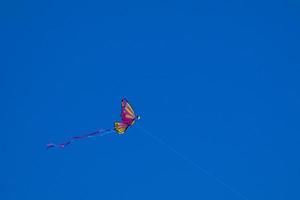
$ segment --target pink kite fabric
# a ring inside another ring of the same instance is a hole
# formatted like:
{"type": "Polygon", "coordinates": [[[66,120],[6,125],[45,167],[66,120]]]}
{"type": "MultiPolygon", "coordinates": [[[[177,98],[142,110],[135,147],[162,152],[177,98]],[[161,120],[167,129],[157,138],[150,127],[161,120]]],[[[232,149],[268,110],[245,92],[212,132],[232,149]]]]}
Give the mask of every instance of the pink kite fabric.
{"type": "Polygon", "coordinates": [[[119,134],[121,134],[125,133],[127,129],[135,123],[135,121],[140,119],[140,116],[135,115],[135,114],[132,107],[129,103],[127,99],[123,98],[121,102],[121,121],[119,122],[115,122],[114,127],[115,131],[119,134]]]}

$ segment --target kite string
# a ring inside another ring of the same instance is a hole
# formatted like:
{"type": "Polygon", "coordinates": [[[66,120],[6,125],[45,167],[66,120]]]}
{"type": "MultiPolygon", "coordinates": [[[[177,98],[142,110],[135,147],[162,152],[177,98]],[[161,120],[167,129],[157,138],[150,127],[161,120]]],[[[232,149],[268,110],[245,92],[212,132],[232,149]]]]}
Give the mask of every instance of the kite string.
{"type": "Polygon", "coordinates": [[[212,178],[217,182],[222,185],[226,188],[232,192],[236,195],[245,200],[247,200],[249,199],[240,192],[220,179],[209,172],[203,168],[198,164],[194,161],[190,159],[186,156],[183,154],[179,152],[173,147],[157,136],[154,135],[149,131],[143,128],[139,125],[140,130],[144,131],[142,132],[149,136],[156,141],[162,145],[166,146],[168,149],[177,155],[182,159],[186,161],[201,171],[208,176],[212,178]]]}

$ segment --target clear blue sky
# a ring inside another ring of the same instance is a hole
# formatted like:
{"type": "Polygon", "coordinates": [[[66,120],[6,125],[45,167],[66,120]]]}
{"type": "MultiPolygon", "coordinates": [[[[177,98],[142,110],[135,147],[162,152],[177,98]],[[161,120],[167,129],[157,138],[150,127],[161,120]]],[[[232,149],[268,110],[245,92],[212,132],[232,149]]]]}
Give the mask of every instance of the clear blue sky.
{"type": "Polygon", "coordinates": [[[0,2],[0,52],[0,86],[1,90],[0,135],[0,200],[92,200],[96,199],[115,200],[151,200],[155,199],[190,200],[243,200],[231,191],[143,133],[139,127],[143,127],[162,139],[205,169],[212,175],[222,180],[251,200],[276,200],[299,199],[300,173],[300,104],[299,13],[300,5],[298,1],[224,1],[220,0],[204,1],[66,1],[17,1],[13,0],[0,2]],[[113,134],[76,143],[63,150],[45,151],[45,144],[50,141],[59,142],[68,136],[86,133],[101,128],[110,128],[115,120],[119,119],[121,97],[126,97],[143,118],[123,136],[113,134]]]}

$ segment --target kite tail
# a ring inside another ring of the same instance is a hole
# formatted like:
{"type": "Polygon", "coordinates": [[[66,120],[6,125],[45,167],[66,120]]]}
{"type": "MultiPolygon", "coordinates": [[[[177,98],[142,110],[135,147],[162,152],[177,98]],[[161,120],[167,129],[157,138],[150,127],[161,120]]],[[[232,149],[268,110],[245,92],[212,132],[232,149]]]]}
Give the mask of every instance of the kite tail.
{"type": "Polygon", "coordinates": [[[78,136],[74,136],[70,138],[66,141],[62,143],[58,144],[50,143],[49,142],[46,146],[47,149],[55,147],[58,148],[63,148],[72,143],[78,140],[86,139],[86,138],[98,136],[102,136],[106,135],[115,131],[114,129],[101,129],[94,132],[87,134],[78,136]]]}

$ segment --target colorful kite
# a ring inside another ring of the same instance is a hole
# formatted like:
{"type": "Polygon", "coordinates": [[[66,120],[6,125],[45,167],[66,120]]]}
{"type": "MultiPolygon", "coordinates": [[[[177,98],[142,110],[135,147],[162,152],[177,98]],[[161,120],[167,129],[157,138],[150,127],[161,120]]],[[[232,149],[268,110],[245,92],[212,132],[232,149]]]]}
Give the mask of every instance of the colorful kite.
{"type": "MultiPolygon", "coordinates": [[[[98,136],[102,136],[110,133],[115,132],[119,134],[124,134],[128,128],[134,124],[136,120],[140,120],[140,116],[135,115],[133,109],[129,103],[125,98],[123,98],[121,104],[121,121],[117,122],[114,123],[114,128],[112,129],[101,129],[91,133],[84,135],[78,136],[74,136],[65,142],[60,144],[52,144],[54,143],[47,144],[47,149],[52,147],[63,148],[68,145],[75,141],[95,136],[100,135],[98,136]]],[[[149,131],[145,129],[141,128],[140,130],[152,138],[159,143],[167,147],[169,150],[177,155],[187,162],[188,162],[192,165],[197,168],[205,174],[213,178],[219,183],[231,191],[236,195],[245,200],[249,199],[246,197],[237,190],[217,177],[212,174],[194,161],[178,151],[173,147],[157,136],[154,135],[149,131]]]]}
{"type": "Polygon", "coordinates": [[[51,143],[47,144],[47,149],[54,147],[63,148],[68,145],[78,140],[85,139],[90,137],[99,136],[97,135],[102,136],[110,133],[115,132],[119,134],[124,134],[127,129],[135,123],[135,121],[140,119],[140,116],[135,115],[133,109],[129,103],[124,97],[121,102],[121,121],[119,122],[115,122],[114,124],[114,128],[112,129],[101,129],[91,133],[79,136],[74,136],[70,138],[65,142],[59,144],[55,144],[51,143]]]}

